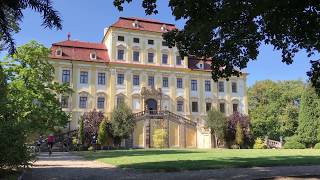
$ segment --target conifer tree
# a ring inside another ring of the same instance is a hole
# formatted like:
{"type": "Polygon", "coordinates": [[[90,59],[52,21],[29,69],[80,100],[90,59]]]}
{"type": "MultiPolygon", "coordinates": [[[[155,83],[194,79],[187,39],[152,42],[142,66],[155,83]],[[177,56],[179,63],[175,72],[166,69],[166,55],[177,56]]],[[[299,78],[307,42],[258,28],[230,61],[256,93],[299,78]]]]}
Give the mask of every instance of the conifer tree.
{"type": "Polygon", "coordinates": [[[84,123],[83,118],[80,118],[80,124],[78,132],[78,144],[79,144],[83,145],[84,143],[84,138],[85,140],[84,133],[84,123]]]}
{"type": "Polygon", "coordinates": [[[237,122],[236,127],[236,135],[235,140],[237,145],[239,145],[239,149],[240,148],[244,141],[243,139],[244,139],[243,131],[241,126],[240,122],[237,122]]]}
{"type": "Polygon", "coordinates": [[[101,144],[99,145],[104,146],[106,144],[108,135],[107,134],[107,120],[105,119],[100,123],[98,133],[98,144],[101,144]]]}
{"type": "Polygon", "coordinates": [[[320,114],[319,110],[320,100],[319,96],[315,92],[314,88],[310,87],[307,87],[304,92],[302,96],[301,101],[299,116],[299,123],[298,128],[297,130],[300,141],[306,145],[306,146],[310,147],[317,143],[318,127],[319,129],[320,119],[320,114]]]}

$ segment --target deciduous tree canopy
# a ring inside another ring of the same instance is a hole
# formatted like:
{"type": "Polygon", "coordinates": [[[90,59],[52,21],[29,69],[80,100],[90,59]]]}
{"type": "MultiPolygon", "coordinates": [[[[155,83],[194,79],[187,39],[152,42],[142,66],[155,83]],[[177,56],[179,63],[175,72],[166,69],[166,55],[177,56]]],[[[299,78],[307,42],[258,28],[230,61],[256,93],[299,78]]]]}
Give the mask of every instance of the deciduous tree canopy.
{"type": "MultiPolygon", "coordinates": [[[[213,59],[212,68],[212,76],[215,81],[221,78],[227,78],[233,75],[239,75],[239,70],[246,68],[249,61],[256,60],[259,52],[258,47],[262,44],[272,45],[277,50],[282,51],[282,63],[291,64],[295,55],[302,50],[306,50],[309,57],[315,53],[319,53],[320,47],[319,39],[320,35],[320,3],[316,0],[307,0],[303,1],[299,0],[282,1],[276,0],[192,0],[169,0],[169,6],[172,10],[172,14],[177,20],[182,19],[186,20],[184,28],[179,30],[175,30],[164,34],[164,37],[170,46],[177,45],[181,55],[195,55],[199,57],[210,57],[213,59]]],[[[312,64],[312,68],[308,74],[313,85],[320,91],[320,61],[310,61],[312,64]]],[[[157,8],[157,0],[143,0],[142,5],[148,15],[158,13],[157,8]]],[[[133,0],[114,0],[114,4],[119,10],[123,9],[122,4],[131,2],[133,0]]]]}
{"type": "Polygon", "coordinates": [[[6,58],[3,66],[8,79],[7,96],[8,103],[7,104],[10,113],[8,113],[6,119],[10,119],[15,120],[20,123],[24,123],[26,130],[30,132],[52,129],[56,126],[64,126],[68,121],[68,115],[63,111],[57,98],[57,97],[63,93],[70,92],[68,85],[61,85],[57,83],[53,83],[54,68],[47,60],[50,50],[42,45],[34,41],[33,41],[18,48],[15,54],[13,54],[10,58],[6,58]]]}
{"type": "Polygon", "coordinates": [[[279,139],[280,136],[286,137],[294,135],[296,131],[298,124],[299,106],[302,94],[304,90],[304,83],[301,81],[286,81],[274,82],[270,80],[256,82],[248,91],[249,105],[249,112],[252,125],[252,130],[254,135],[258,137],[264,138],[264,136],[268,136],[272,139],[279,139]]]}

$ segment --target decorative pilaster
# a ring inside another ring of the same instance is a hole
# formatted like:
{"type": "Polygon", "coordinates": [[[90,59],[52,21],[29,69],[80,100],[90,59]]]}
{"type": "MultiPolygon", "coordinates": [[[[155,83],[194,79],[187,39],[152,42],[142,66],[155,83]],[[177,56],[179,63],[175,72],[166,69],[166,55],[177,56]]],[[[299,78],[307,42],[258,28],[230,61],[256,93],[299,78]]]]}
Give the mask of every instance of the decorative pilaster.
{"type": "Polygon", "coordinates": [[[107,107],[109,107],[109,112],[112,112],[115,106],[116,96],[116,69],[110,69],[110,77],[108,82],[109,86],[109,93],[110,97],[109,104],[111,104],[107,107]]]}

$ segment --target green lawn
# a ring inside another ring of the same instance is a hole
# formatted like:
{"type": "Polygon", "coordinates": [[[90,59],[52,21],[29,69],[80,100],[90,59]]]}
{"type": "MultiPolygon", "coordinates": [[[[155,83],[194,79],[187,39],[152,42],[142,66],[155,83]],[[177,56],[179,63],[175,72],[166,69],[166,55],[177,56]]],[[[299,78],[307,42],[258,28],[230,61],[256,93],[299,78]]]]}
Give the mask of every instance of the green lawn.
{"type": "Polygon", "coordinates": [[[258,150],[248,149],[239,150],[223,149],[203,150],[187,149],[167,149],[161,150],[157,149],[143,150],[120,150],[89,152],[76,152],[79,154],[89,159],[115,165],[122,168],[146,169],[150,170],[163,171],[195,170],[202,169],[209,169],[229,167],[243,167],[266,166],[291,165],[307,165],[320,164],[320,150],[311,149],[297,150],[293,150],[283,149],[279,150],[273,149],[258,150]]]}

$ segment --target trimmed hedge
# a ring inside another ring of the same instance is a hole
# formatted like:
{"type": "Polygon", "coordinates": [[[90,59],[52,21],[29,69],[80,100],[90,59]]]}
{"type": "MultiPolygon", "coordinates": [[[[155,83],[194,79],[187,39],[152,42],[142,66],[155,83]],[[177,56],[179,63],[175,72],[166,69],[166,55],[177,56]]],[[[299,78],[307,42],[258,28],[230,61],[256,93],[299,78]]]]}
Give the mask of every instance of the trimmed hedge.
{"type": "Polygon", "coordinates": [[[299,142],[295,141],[289,141],[284,144],[284,149],[304,149],[307,147],[305,145],[299,142]]]}
{"type": "Polygon", "coordinates": [[[314,149],[320,149],[320,143],[317,143],[314,147],[314,149]]]}

